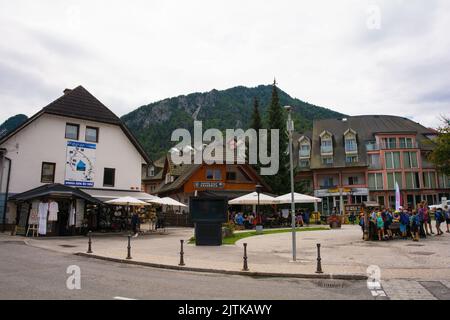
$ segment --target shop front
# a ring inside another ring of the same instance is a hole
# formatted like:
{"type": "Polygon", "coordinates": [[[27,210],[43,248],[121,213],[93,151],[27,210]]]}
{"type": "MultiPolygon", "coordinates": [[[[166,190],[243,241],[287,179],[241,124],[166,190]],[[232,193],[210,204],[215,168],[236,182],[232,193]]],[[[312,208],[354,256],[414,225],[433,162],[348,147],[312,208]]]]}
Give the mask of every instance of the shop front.
{"type": "Polygon", "coordinates": [[[364,202],[368,200],[369,190],[366,188],[335,188],[331,189],[314,190],[314,196],[322,199],[322,201],[319,205],[319,211],[321,211],[323,216],[328,216],[333,214],[358,215],[361,211],[362,206],[364,202]]]}
{"type": "Polygon", "coordinates": [[[11,207],[16,207],[16,226],[12,232],[19,235],[50,236],[68,236],[86,233],[88,228],[87,213],[87,209],[93,205],[100,205],[99,201],[79,189],[66,186],[59,184],[49,184],[18,194],[12,196],[7,200],[11,203],[11,207]]]}

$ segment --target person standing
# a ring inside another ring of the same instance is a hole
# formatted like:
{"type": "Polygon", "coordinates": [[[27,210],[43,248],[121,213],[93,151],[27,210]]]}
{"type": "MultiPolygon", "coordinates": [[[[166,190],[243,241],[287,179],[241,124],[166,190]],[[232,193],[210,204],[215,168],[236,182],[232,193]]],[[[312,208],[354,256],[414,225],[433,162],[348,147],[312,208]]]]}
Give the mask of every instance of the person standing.
{"type": "Polygon", "coordinates": [[[428,230],[425,230],[425,227],[429,226],[427,225],[429,224],[425,223],[425,217],[424,202],[422,202],[419,204],[419,208],[416,214],[419,222],[419,233],[421,237],[426,238],[427,233],[428,235],[428,230]]]}
{"type": "Polygon", "coordinates": [[[307,227],[309,227],[310,221],[310,214],[309,209],[306,209],[304,213],[304,223],[305,223],[307,227]]]}
{"type": "Polygon", "coordinates": [[[450,233],[449,224],[450,226],[450,210],[448,206],[446,205],[444,208],[445,211],[444,211],[446,222],[447,231],[445,232],[450,233]]]}
{"type": "Polygon", "coordinates": [[[138,235],[138,231],[137,230],[139,222],[139,217],[137,212],[133,212],[133,214],[131,220],[132,228],[135,239],[138,235]]]}
{"type": "Polygon", "coordinates": [[[413,210],[410,219],[410,223],[411,233],[413,241],[419,241],[419,231],[421,223],[420,220],[418,213],[417,214],[416,210],[413,210]]]}
{"type": "Polygon", "coordinates": [[[407,238],[407,227],[409,223],[409,216],[407,211],[406,210],[402,210],[400,214],[400,231],[402,235],[402,238],[406,240],[407,238]]]}
{"type": "Polygon", "coordinates": [[[432,228],[431,219],[432,221],[432,216],[428,208],[428,204],[425,200],[424,205],[424,216],[426,220],[426,222],[425,223],[429,225],[427,226],[426,227],[427,231],[427,235],[435,234],[434,233],[432,228]],[[429,232],[428,234],[428,230],[429,228],[429,232]]]}
{"type": "Polygon", "coordinates": [[[376,226],[377,226],[378,236],[379,241],[384,240],[385,236],[384,231],[384,223],[383,219],[381,215],[381,213],[377,213],[376,226]]]}
{"type": "Polygon", "coordinates": [[[437,235],[439,236],[443,234],[442,230],[440,228],[441,223],[444,221],[445,221],[444,216],[444,214],[441,208],[437,208],[437,209],[435,212],[435,217],[436,225],[437,235]]]}

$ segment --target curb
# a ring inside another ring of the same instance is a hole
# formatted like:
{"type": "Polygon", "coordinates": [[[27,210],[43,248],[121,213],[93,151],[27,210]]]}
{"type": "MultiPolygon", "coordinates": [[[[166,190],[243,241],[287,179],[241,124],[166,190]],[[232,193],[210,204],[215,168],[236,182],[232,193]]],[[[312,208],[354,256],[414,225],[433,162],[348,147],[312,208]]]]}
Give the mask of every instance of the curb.
{"type": "Polygon", "coordinates": [[[349,274],[301,274],[258,272],[238,271],[214,269],[201,268],[172,265],[168,265],[146,262],[137,261],[115,258],[101,256],[97,255],[78,252],[73,255],[84,257],[113,262],[149,267],[172,270],[197,272],[233,275],[237,275],[255,277],[289,278],[312,279],[348,280],[366,280],[369,278],[365,275],[349,274]]]}

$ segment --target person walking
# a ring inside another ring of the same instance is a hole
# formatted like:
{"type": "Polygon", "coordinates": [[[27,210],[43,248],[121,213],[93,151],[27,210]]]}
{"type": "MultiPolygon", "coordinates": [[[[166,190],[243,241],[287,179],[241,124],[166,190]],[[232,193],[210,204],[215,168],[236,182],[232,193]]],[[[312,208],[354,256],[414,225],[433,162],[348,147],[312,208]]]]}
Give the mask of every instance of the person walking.
{"type": "Polygon", "coordinates": [[[137,213],[138,212],[133,212],[133,214],[131,218],[131,221],[133,233],[135,238],[138,236],[138,230],[137,230],[139,222],[139,217],[137,213]]]}
{"type": "Polygon", "coordinates": [[[417,218],[419,222],[419,233],[421,237],[426,238],[426,235],[429,235],[428,230],[425,230],[425,229],[428,225],[429,224],[425,223],[425,217],[424,202],[422,202],[419,204],[419,208],[417,211],[417,218]]]}

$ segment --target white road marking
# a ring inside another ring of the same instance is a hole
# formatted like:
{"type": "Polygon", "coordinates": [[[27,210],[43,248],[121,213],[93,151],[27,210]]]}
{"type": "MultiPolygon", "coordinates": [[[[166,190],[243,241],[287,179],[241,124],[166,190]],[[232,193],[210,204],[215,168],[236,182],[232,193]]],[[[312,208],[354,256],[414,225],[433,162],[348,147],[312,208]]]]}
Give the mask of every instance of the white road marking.
{"type": "Polygon", "coordinates": [[[112,299],[119,300],[138,300],[136,299],[124,297],[117,296],[112,299]]]}

